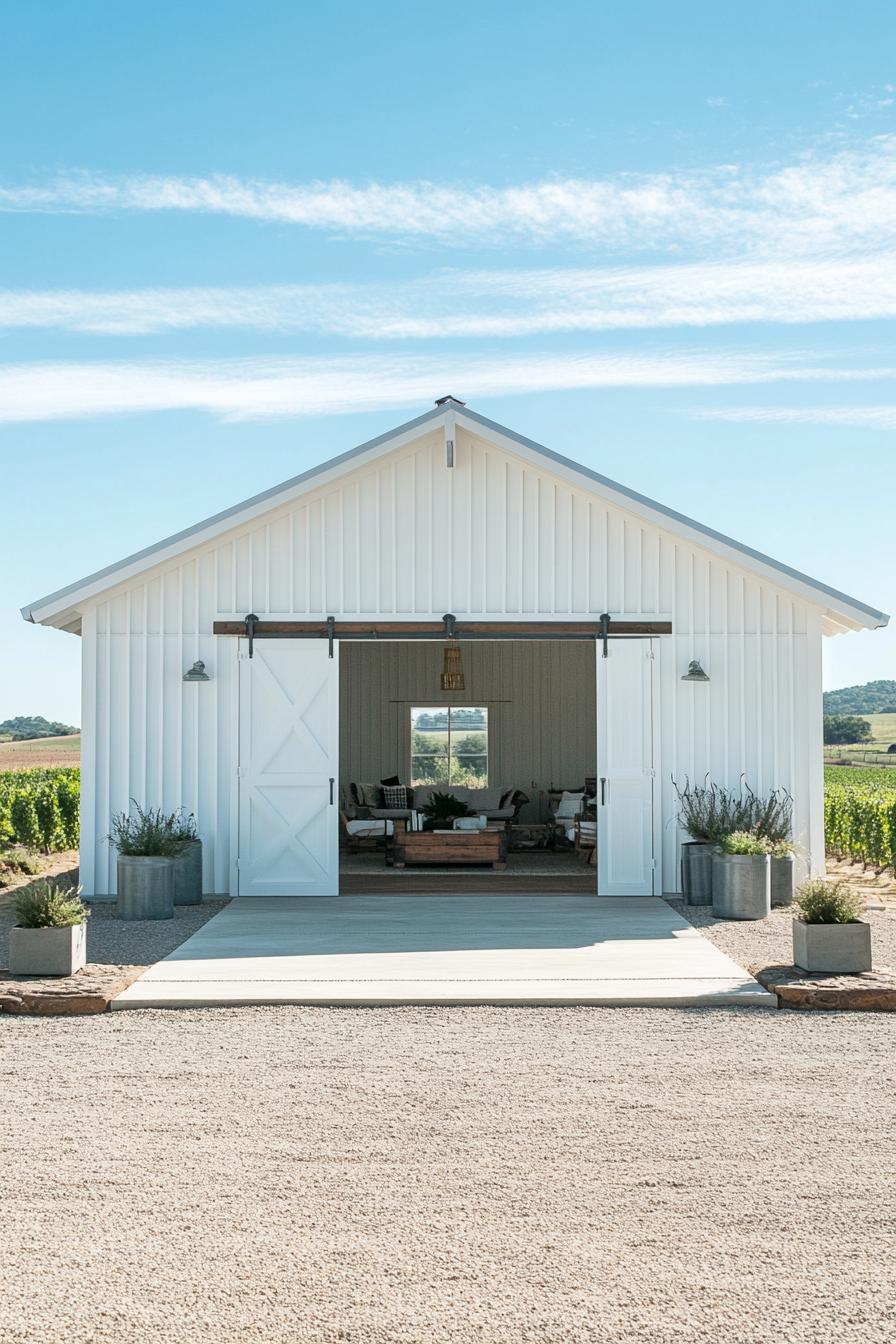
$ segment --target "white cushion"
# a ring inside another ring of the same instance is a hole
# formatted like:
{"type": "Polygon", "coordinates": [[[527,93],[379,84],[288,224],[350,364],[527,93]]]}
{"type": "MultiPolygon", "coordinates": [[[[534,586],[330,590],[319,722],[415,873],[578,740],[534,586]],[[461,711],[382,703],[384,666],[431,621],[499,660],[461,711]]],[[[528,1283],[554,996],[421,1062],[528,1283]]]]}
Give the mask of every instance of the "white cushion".
{"type": "MultiPolygon", "coordinates": [[[[580,823],[579,830],[580,835],[583,840],[594,840],[596,837],[596,823],[590,822],[580,823]]],[[[574,842],[576,837],[576,826],[571,826],[566,829],[566,837],[570,842],[574,842]]]]}
{"type": "Polygon", "coordinates": [[[353,836],[359,836],[372,838],[393,835],[393,821],[368,818],[349,820],[346,824],[346,831],[353,836]]]}
{"type": "Polygon", "coordinates": [[[584,793],[575,793],[563,791],[560,801],[554,816],[559,820],[575,817],[582,810],[584,793]]]}

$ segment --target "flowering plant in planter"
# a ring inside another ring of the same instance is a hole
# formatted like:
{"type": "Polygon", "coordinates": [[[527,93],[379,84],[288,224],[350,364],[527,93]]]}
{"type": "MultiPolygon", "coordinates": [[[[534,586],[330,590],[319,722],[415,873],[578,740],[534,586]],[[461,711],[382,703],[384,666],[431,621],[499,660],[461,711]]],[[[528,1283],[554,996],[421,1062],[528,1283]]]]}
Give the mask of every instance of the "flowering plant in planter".
{"type": "Polygon", "coordinates": [[[693,786],[686,777],[683,786],[673,780],[679,807],[678,821],[690,838],[681,848],[682,893],[690,904],[709,904],[712,899],[712,846],[724,835],[749,827],[753,822],[754,810],[751,792],[742,790],[739,794],[712,782],[693,786]]]}
{"type": "Polygon", "coordinates": [[[121,855],[131,857],[160,857],[173,858],[182,852],[189,840],[195,836],[195,827],[191,835],[185,834],[185,827],[178,813],[164,814],[161,809],[144,809],[132,799],[132,812],[116,814],[112,819],[109,841],[121,855]]]}
{"type": "Polygon", "coordinates": [[[862,899],[843,881],[828,882],[823,879],[813,879],[800,886],[796,901],[798,917],[793,922],[794,964],[811,973],[855,973],[872,970],[870,926],[859,918],[863,908],[862,899]]]}
{"type": "Polygon", "coordinates": [[[132,812],[116,814],[112,820],[109,841],[118,850],[117,877],[119,918],[129,920],[172,918],[175,892],[175,863],[191,843],[179,813],[166,814],[160,809],[144,809],[132,798],[132,812]]]}
{"type": "Polygon", "coordinates": [[[168,819],[173,838],[184,845],[181,851],[175,858],[174,905],[199,904],[202,900],[202,843],[198,836],[194,813],[189,813],[182,807],[168,819]]]}
{"type": "Polygon", "coordinates": [[[75,890],[44,880],[34,884],[20,893],[15,906],[17,925],[10,931],[9,946],[10,971],[16,975],[68,976],[82,968],[86,960],[85,922],[90,914],[80,898],[80,887],[75,890]]]}
{"type": "Polygon", "coordinates": [[[713,912],[717,917],[736,919],[762,919],[770,913],[770,865],[768,842],[751,830],[740,830],[719,837],[712,859],[713,912]]]}

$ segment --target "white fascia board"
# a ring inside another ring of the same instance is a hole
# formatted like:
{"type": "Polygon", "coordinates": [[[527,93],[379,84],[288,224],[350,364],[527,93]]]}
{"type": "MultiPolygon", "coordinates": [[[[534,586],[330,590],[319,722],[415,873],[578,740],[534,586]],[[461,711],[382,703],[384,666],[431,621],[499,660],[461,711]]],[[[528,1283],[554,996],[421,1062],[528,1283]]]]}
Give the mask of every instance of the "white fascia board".
{"type": "Polygon", "coordinates": [[[413,441],[445,419],[447,410],[439,407],[388,433],[369,441],[295,477],[215,515],[21,608],[21,615],[26,621],[51,625],[72,630],[79,625],[78,605],[119,584],[184,553],[329,483],[413,441]]]}
{"type": "Polygon", "coordinates": [[[469,410],[456,411],[456,421],[477,437],[487,437],[499,447],[538,466],[548,458],[555,473],[574,485],[593,494],[595,483],[600,487],[600,494],[613,504],[668,532],[675,534],[743,568],[753,571],[825,610],[827,632],[879,628],[888,624],[889,616],[780,562],[661,504],[469,410]]]}

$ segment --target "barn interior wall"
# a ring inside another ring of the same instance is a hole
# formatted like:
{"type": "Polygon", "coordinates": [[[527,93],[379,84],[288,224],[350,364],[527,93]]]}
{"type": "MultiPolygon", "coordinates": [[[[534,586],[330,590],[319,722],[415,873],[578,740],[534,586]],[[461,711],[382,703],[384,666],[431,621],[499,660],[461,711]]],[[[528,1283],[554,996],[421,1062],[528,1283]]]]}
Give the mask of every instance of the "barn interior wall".
{"type": "Polygon", "coordinates": [[[462,644],[465,686],[463,694],[441,692],[442,643],[393,642],[373,643],[345,641],[341,646],[340,725],[340,770],[344,788],[352,781],[374,781],[396,774],[408,782],[411,744],[410,713],[411,706],[475,705],[489,708],[489,782],[494,785],[520,788],[531,800],[520,816],[533,821],[547,816],[547,791],[556,788],[577,788],[596,772],[595,650],[592,643],[541,641],[479,642],[462,644]]]}

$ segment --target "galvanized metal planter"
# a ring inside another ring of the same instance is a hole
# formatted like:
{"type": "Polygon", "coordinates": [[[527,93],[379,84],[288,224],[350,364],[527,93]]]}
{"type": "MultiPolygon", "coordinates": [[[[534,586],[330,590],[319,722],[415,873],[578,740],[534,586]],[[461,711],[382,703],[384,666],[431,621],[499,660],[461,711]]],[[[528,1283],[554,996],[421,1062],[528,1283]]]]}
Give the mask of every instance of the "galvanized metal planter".
{"type": "Polygon", "coordinates": [[[691,841],[681,844],[681,874],[682,894],[689,905],[709,905],[712,901],[712,845],[706,842],[691,841]]]}
{"type": "Polygon", "coordinates": [[[717,918],[748,920],[762,919],[769,915],[771,906],[770,893],[770,861],[768,855],[733,855],[714,853],[712,859],[713,913],[717,918]]]}
{"type": "Polygon", "coordinates": [[[793,903],[794,895],[794,858],[792,854],[784,857],[771,857],[770,868],[770,893],[772,906],[788,906],[793,903]]]}
{"type": "Polygon", "coordinates": [[[117,902],[118,918],[124,920],[157,920],[173,918],[174,906],[174,860],[168,857],[119,855],[117,866],[118,889],[117,902]]]}
{"type": "Polygon", "coordinates": [[[198,838],[189,842],[185,850],[174,859],[174,905],[189,905],[202,903],[202,842],[198,838]]]}
{"type": "Polygon", "coordinates": [[[823,924],[810,924],[798,919],[793,921],[793,953],[795,966],[812,973],[847,974],[872,970],[871,941],[871,928],[863,921],[823,924]]]}
{"type": "Polygon", "coordinates": [[[83,967],[86,961],[86,923],[66,927],[28,928],[16,926],[9,931],[9,970],[13,975],[48,976],[70,976],[83,967]]]}

